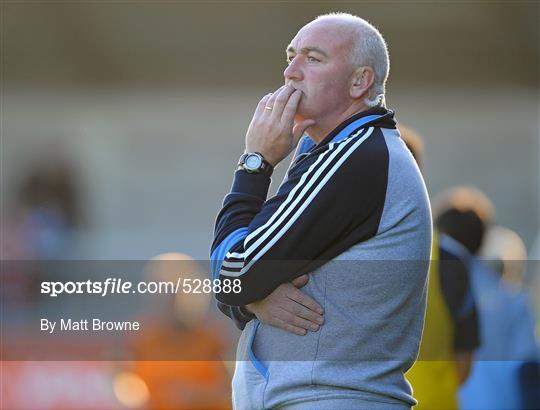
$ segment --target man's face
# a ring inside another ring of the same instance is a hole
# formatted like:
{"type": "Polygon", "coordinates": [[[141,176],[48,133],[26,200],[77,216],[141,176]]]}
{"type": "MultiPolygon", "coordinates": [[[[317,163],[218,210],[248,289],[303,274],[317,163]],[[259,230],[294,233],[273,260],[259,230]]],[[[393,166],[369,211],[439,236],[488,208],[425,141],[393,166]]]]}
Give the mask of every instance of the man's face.
{"type": "Polygon", "coordinates": [[[349,57],[351,41],[350,35],[333,21],[319,21],[310,23],[302,28],[291,42],[287,49],[287,60],[289,64],[284,72],[285,82],[302,91],[303,95],[297,110],[296,121],[307,119],[313,119],[318,122],[335,114],[345,111],[351,103],[351,98],[349,93],[353,69],[349,57]]]}

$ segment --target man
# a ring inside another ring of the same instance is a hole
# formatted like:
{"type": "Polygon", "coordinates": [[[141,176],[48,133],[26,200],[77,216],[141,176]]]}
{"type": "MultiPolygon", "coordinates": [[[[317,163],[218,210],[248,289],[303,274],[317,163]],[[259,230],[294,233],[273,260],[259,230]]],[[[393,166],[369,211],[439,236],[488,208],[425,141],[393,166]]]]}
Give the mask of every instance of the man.
{"type": "Polygon", "coordinates": [[[267,408],[308,409],[409,408],[416,403],[404,375],[417,356],[425,308],[425,289],[431,242],[431,219],[426,189],[413,157],[399,137],[392,112],[384,107],[384,94],[389,64],[386,44],[378,31],[364,20],[344,13],[321,16],[303,27],[286,48],[289,64],[284,73],[286,85],[260,101],[247,132],[245,153],[241,158],[232,187],[217,218],[211,256],[213,277],[222,283],[216,294],[221,310],[238,321],[250,318],[249,311],[240,306],[257,306],[282,284],[295,280],[297,287],[306,282],[303,274],[310,274],[303,291],[310,298],[302,299],[289,287],[287,291],[295,299],[285,308],[293,311],[305,303],[313,302],[300,315],[308,318],[298,329],[318,322],[319,317],[309,315],[308,311],[324,307],[325,324],[316,331],[296,334],[251,319],[245,326],[239,342],[233,386],[233,401],[236,409],[258,409],[267,408]],[[276,195],[266,200],[272,169],[291,152],[304,131],[317,144],[295,159],[276,195]]]}

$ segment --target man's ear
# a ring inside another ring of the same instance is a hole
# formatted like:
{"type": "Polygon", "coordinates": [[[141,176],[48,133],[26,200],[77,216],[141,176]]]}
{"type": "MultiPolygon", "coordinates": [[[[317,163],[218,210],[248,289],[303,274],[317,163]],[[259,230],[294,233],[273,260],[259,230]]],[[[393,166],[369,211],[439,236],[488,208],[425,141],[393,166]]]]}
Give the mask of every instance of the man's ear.
{"type": "Polygon", "coordinates": [[[372,68],[367,66],[359,67],[353,74],[351,86],[350,90],[350,94],[351,98],[356,99],[360,98],[367,93],[369,89],[373,83],[375,79],[375,74],[372,68]]]}

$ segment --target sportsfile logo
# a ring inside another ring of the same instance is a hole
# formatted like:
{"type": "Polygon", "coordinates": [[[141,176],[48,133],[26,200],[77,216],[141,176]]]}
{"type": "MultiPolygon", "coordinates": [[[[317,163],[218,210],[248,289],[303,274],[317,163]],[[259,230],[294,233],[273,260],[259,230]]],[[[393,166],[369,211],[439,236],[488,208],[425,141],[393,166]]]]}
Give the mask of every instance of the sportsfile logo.
{"type": "Polygon", "coordinates": [[[132,282],[123,280],[120,278],[108,278],[104,281],[94,281],[90,280],[82,281],[71,281],[65,282],[55,281],[53,282],[45,281],[41,283],[41,293],[50,295],[52,297],[56,297],[61,294],[98,294],[105,297],[108,294],[123,294],[136,293],[132,289],[132,282]]]}

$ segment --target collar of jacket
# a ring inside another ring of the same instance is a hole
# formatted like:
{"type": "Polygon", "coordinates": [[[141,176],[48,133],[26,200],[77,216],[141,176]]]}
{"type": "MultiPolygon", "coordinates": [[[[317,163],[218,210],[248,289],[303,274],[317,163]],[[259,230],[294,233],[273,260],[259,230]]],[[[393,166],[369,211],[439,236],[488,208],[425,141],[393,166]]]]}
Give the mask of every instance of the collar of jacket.
{"type": "MultiPolygon", "coordinates": [[[[352,116],[339,125],[322,140],[317,146],[322,146],[331,142],[335,142],[340,141],[348,137],[351,133],[360,128],[367,126],[375,126],[383,128],[396,128],[396,122],[394,119],[394,112],[383,107],[374,107],[358,113],[352,116]]],[[[304,135],[299,143],[299,148],[296,153],[297,157],[310,151],[313,147],[317,145],[308,135],[304,135]]]]}

